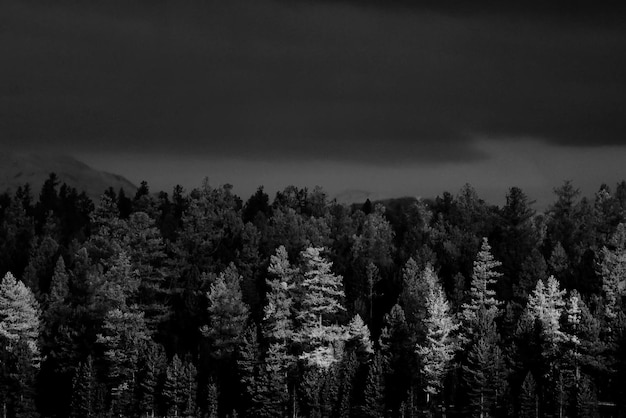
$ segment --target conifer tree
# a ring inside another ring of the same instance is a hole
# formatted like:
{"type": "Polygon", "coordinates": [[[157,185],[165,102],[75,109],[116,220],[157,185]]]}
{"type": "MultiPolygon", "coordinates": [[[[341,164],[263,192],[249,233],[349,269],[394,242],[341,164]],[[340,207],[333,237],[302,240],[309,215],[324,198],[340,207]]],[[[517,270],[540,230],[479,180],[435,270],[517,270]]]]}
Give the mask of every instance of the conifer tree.
{"type": "Polygon", "coordinates": [[[323,371],[320,393],[320,411],[322,417],[326,417],[333,416],[338,407],[339,395],[339,363],[337,362],[323,371]]]}
{"type": "Polygon", "coordinates": [[[93,367],[93,362],[90,355],[85,362],[81,362],[77,368],[73,381],[71,408],[71,418],[89,418],[94,417],[95,409],[93,404],[96,396],[95,379],[93,367]]]}
{"type": "Polygon", "coordinates": [[[20,339],[14,347],[10,367],[10,372],[11,382],[9,391],[13,413],[16,418],[35,418],[39,416],[35,402],[36,389],[35,385],[36,381],[37,363],[37,359],[33,359],[33,354],[27,340],[20,339]]]}
{"type": "Polygon", "coordinates": [[[69,292],[69,276],[63,258],[60,256],[57,261],[50,287],[50,293],[47,300],[47,306],[43,314],[44,327],[43,332],[44,341],[46,345],[43,353],[46,358],[55,362],[55,369],[62,373],[73,369],[73,352],[72,342],[68,337],[68,321],[72,313],[68,302],[69,292]]]}
{"type": "Polygon", "coordinates": [[[478,329],[474,339],[471,343],[465,364],[462,367],[462,376],[467,390],[468,412],[473,416],[483,417],[493,414],[502,404],[506,389],[506,372],[503,353],[499,346],[500,339],[496,329],[494,311],[481,308],[478,312],[478,329]]]}
{"type": "Polygon", "coordinates": [[[455,334],[460,325],[455,323],[449,311],[449,307],[443,290],[440,285],[436,284],[430,290],[426,300],[427,316],[425,322],[427,333],[425,344],[417,344],[416,351],[421,360],[421,373],[426,384],[425,390],[428,403],[431,396],[439,394],[443,386],[443,381],[449,365],[453,358],[457,345],[455,334]]]}
{"type": "Polygon", "coordinates": [[[353,395],[354,381],[359,365],[355,352],[349,352],[342,360],[340,363],[339,372],[340,379],[338,395],[339,398],[338,403],[338,411],[337,416],[340,418],[350,418],[353,404],[353,395]]]}
{"type": "Polygon", "coordinates": [[[138,390],[139,410],[141,415],[147,417],[154,417],[158,410],[158,386],[167,366],[167,360],[163,346],[149,339],[144,346],[140,356],[138,380],[138,390]]]}
{"type": "Polygon", "coordinates": [[[184,393],[184,375],[183,364],[179,357],[175,354],[167,367],[166,372],[162,395],[164,399],[168,416],[178,417],[181,416],[181,408],[184,404],[185,400],[184,393]]]}
{"type": "Polygon", "coordinates": [[[384,370],[384,360],[381,354],[377,353],[369,364],[368,371],[363,394],[364,398],[364,404],[360,407],[361,411],[360,416],[364,418],[376,418],[384,416],[385,407],[384,400],[385,387],[384,370]]]}
{"type": "Polygon", "coordinates": [[[288,258],[287,252],[284,246],[280,246],[276,251],[276,254],[271,256],[268,271],[273,277],[266,280],[268,289],[267,296],[267,303],[264,309],[264,335],[268,340],[285,344],[292,339],[293,332],[293,322],[291,310],[294,302],[292,294],[295,287],[295,276],[297,273],[297,269],[291,267],[288,258]]]}
{"type": "Polygon", "coordinates": [[[128,255],[132,270],[136,271],[139,281],[136,297],[132,299],[133,303],[137,303],[140,310],[144,312],[146,326],[151,333],[155,332],[160,324],[165,320],[170,313],[169,308],[166,303],[171,293],[166,280],[169,273],[166,266],[165,245],[160,232],[151,218],[145,212],[136,212],[129,215],[127,230],[122,240],[121,247],[128,255]]]}
{"type": "Polygon", "coordinates": [[[622,223],[617,226],[617,228],[609,243],[612,248],[603,247],[601,253],[600,274],[602,278],[602,289],[604,293],[606,314],[609,320],[614,320],[622,308],[622,299],[626,292],[626,224],[622,223]]]}
{"type": "Polygon", "coordinates": [[[36,247],[32,250],[28,266],[26,268],[23,275],[23,281],[31,290],[36,295],[42,299],[43,294],[48,293],[51,278],[53,274],[56,260],[59,250],[59,245],[50,235],[46,235],[39,239],[36,247]]]}
{"type": "Polygon", "coordinates": [[[330,365],[326,370],[319,367],[309,367],[304,370],[298,389],[299,389],[299,404],[302,414],[311,418],[322,418],[321,409],[321,391],[323,383],[323,372],[331,367],[330,365]]]}
{"type": "Polygon", "coordinates": [[[529,372],[523,382],[520,394],[520,405],[519,414],[520,418],[539,418],[539,401],[535,379],[531,373],[529,372]]]}
{"type": "Polygon", "coordinates": [[[6,348],[10,351],[21,339],[25,342],[31,351],[33,358],[37,358],[39,354],[39,348],[38,343],[40,328],[40,314],[39,305],[33,294],[22,282],[17,280],[9,271],[4,277],[0,283],[0,335],[6,348]]]}
{"type": "Polygon", "coordinates": [[[480,308],[496,312],[500,303],[495,297],[496,293],[493,287],[496,283],[498,278],[502,276],[502,274],[494,270],[502,265],[500,262],[496,261],[491,253],[491,248],[486,238],[483,238],[482,246],[474,262],[470,293],[471,302],[463,305],[462,317],[466,325],[467,330],[471,333],[475,330],[477,319],[477,313],[480,308]]]}
{"type": "Polygon", "coordinates": [[[115,414],[129,415],[133,412],[134,394],[137,389],[137,380],[138,364],[142,349],[148,339],[146,326],[143,317],[143,313],[129,312],[123,312],[117,308],[107,313],[103,327],[103,333],[98,335],[97,342],[103,346],[107,369],[107,384],[111,401],[111,409],[115,414]]]}
{"type": "Polygon", "coordinates": [[[301,324],[296,338],[303,343],[304,349],[300,358],[310,365],[326,368],[339,359],[341,354],[342,346],[346,338],[345,330],[337,324],[336,314],[345,310],[341,302],[344,296],[342,281],[342,277],[334,274],[331,270],[332,263],[324,259],[320,254],[323,249],[310,247],[301,252],[303,263],[302,271],[303,279],[301,285],[302,299],[297,318],[301,324]]]}
{"type": "Polygon", "coordinates": [[[542,407],[548,410],[562,407],[565,396],[562,378],[562,367],[563,359],[561,355],[561,349],[563,344],[568,338],[561,328],[561,319],[565,302],[563,297],[565,292],[560,290],[558,281],[551,275],[545,283],[540,280],[529,298],[527,309],[528,314],[538,328],[538,347],[540,348],[538,369],[536,370],[542,392],[540,396],[542,407]]]}
{"type": "Polygon", "coordinates": [[[206,412],[203,416],[203,418],[218,418],[218,392],[217,387],[215,383],[212,378],[209,378],[206,391],[207,396],[206,403],[206,412]]]}
{"type": "Polygon", "coordinates": [[[576,418],[594,418],[598,417],[598,403],[596,389],[594,384],[589,376],[584,375],[581,379],[576,392],[576,418]]]}
{"type": "Polygon", "coordinates": [[[402,411],[400,404],[406,400],[406,394],[415,390],[419,373],[418,359],[414,352],[415,346],[414,337],[410,333],[402,308],[397,304],[392,307],[390,313],[385,315],[384,326],[379,339],[380,352],[385,357],[386,373],[385,385],[387,392],[386,404],[393,411],[402,411]]]}
{"type": "Polygon", "coordinates": [[[374,353],[373,345],[372,344],[370,330],[357,313],[349,323],[346,328],[347,338],[348,342],[353,342],[356,351],[359,355],[364,356],[370,355],[374,353]]]}
{"type": "Polygon", "coordinates": [[[264,401],[261,413],[257,416],[271,417],[284,416],[288,408],[289,395],[288,388],[288,376],[284,359],[287,355],[282,345],[278,344],[271,344],[266,353],[264,361],[261,365],[258,384],[263,391],[264,401]]]}
{"type": "Polygon", "coordinates": [[[248,308],[242,300],[242,294],[240,286],[241,277],[232,263],[224,272],[219,275],[207,294],[208,302],[208,311],[210,324],[202,328],[202,333],[210,339],[212,355],[216,358],[230,357],[242,338],[248,316],[248,308]]]}
{"type": "Polygon", "coordinates": [[[560,320],[565,304],[563,296],[565,292],[559,288],[559,282],[551,275],[545,283],[540,280],[530,297],[528,302],[527,309],[531,316],[538,321],[541,327],[541,331],[545,345],[545,349],[551,352],[555,351],[558,343],[562,342],[565,337],[561,329],[560,320]]]}
{"type": "Polygon", "coordinates": [[[243,392],[243,398],[246,414],[250,416],[259,416],[257,411],[267,399],[263,398],[261,384],[259,377],[259,366],[260,360],[259,345],[257,339],[257,327],[253,324],[246,329],[241,343],[238,348],[236,361],[239,378],[243,392]]]}
{"type": "Polygon", "coordinates": [[[48,303],[48,311],[57,311],[66,305],[65,300],[69,294],[69,277],[63,257],[59,256],[57,260],[51,282],[48,303]]]}
{"type": "Polygon", "coordinates": [[[182,404],[181,406],[182,416],[187,417],[196,417],[198,411],[196,399],[197,399],[197,370],[191,360],[187,360],[183,366],[182,375],[182,404]]]}
{"type": "Polygon", "coordinates": [[[424,321],[427,315],[426,306],[426,298],[429,292],[429,288],[434,281],[434,272],[430,264],[421,269],[417,262],[411,257],[405,265],[402,271],[403,279],[403,289],[400,296],[400,302],[408,324],[413,330],[412,334],[419,340],[423,340],[425,337],[424,321]]]}

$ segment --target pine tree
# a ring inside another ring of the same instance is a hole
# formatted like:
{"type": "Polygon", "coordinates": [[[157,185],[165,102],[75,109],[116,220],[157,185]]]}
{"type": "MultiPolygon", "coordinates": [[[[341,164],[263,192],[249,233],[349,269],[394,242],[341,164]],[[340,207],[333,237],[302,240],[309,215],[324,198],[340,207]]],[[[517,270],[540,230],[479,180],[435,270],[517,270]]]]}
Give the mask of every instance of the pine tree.
{"type": "Polygon", "coordinates": [[[428,403],[430,400],[430,396],[440,394],[444,378],[457,346],[454,334],[460,326],[454,322],[449,312],[449,306],[442,288],[437,283],[429,291],[426,302],[427,312],[425,323],[427,331],[427,338],[423,345],[417,344],[416,351],[421,360],[421,373],[426,384],[425,390],[428,403]]]}
{"type": "Polygon", "coordinates": [[[623,223],[618,225],[617,229],[610,241],[611,249],[603,246],[601,254],[600,274],[602,278],[602,287],[605,297],[605,304],[606,314],[609,320],[614,320],[619,312],[622,308],[622,299],[626,292],[626,224],[623,223]]]}
{"type": "Polygon", "coordinates": [[[562,342],[565,337],[560,326],[560,320],[565,303],[563,298],[565,291],[560,290],[558,281],[551,275],[545,284],[540,280],[530,297],[528,303],[527,308],[532,317],[539,321],[544,342],[546,344],[545,349],[551,352],[555,350],[558,343],[562,342]]]}
{"type": "Polygon", "coordinates": [[[298,387],[299,391],[298,404],[301,409],[299,412],[310,418],[321,418],[321,390],[323,382],[323,374],[325,369],[314,367],[309,367],[304,370],[298,387]]]}
{"type": "Polygon", "coordinates": [[[162,395],[164,399],[167,410],[167,415],[170,416],[177,417],[181,416],[181,408],[184,404],[184,375],[183,364],[178,356],[175,354],[171,361],[167,366],[164,385],[162,395]]]}
{"type": "Polygon", "coordinates": [[[331,367],[323,371],[320,393],[320,411],[322,417],[331,417],[336,410],[339,397],[339,388],[338,363],[334,363],[331,367]]]}
{"type": "Polygon", "coordinates": [[[16,418],[35,418],[39,416],[35,403],[36,387],[35,387],[37,367],[36,359],[34,359],[30,346],[26,340],[20,339],[14,348],[13,359],[10,365],[10,375],[11,379],[10,390],[10,396],[13,413],[16,418]]]}
{"type": "Polygon", "coordinates": [[[31,351],[33,358],[37,358],[39,354],[39,348],[38,343],[40,327],[40,314],[39,305],[33,294],[21,281],[17,281],[15,277],[9,272],[5,275],[0,284],[0,336],[9,351],[21,340],[25,341],[31,351]]]}
{"type": "Polygon", "coordinates": [[[274,343],[270,345],[265,355],[265,361],[260,365],[259,378],[258,384],[263,391],[264,402],[258,415],[260,417],[277,417],[284,416],[288,408],[289,395],[288,386],[288,371],[285,366],[285,357],[288,357],[283,345],[274,343]]]}
{"type": "Polygon", "coordinates": [[[259,346],[257,336],[257,328],[254,324],[246,329],[241,343],[238,348],[237,357],[237,369],[243,392],[243,399],[248,416],[258,416],[257,411],[266,400],[262,393],[262,388],[259,381],[259,365],[260,359],[259,346]]]}
{"type": "Polygon", "coordinates": [[[582,376],[580,383],[576,392],[576,418],[594,418],[598,417],[598,403],[596,389],[590,377],[588,376],[582,376]]]}
{"type": "Polygon", "coordinates": [[[520,401],[519,418],[539,418],[539,402],[535,380],[532,374],[528,373],[522,385],[520,395],[520,401]]]}
{"type": "Polygon", "coordinates": [[[374,353],[373,345],[372,344],[370,330],[357,313],[349,323],[346,328],[348,343],[353,343],[357,353],[362,356],[370,355],[374,353]]]}
{"type": "Polygon", "coordinates": [[[112,411],[117,414],[128,415],[132,413],[135,392],[137,388],[137,372],[141,352],[148,339],[147,331],[143,317],[143,313],[129,312],[123,312],[117,308],[108,312],[103,327],[103,333],[98,335],[97,342],[102,345],[107,366],[107,384],[110,395],[112,411]]]}
{"type": "Polygon", "coordinates": [[[492,414],[501,406],[506,388],[506,370],[504,362],[504,356],[499,346],[500,339],[496,329],[493,310],[487,310],[483,308],[478,311],[478,328],[475,338],[471,343],[465,364],[462,367],[462,377],[467,389],[468,411],[472,416],[484,417],[492,414]]]}
{"type": "Polygon", "coordinates": [[[380,352],[385,357],[386,373],[385,387],[387,391],[386,402],[390,410],[401,412],[401,403],[406,401],[406,394],[414,389],[417,385],[417,379],[419,375],[418,359],[414,352],[415,347],[414,336],[411,336],[402,308],[396,304],[384,318],[384,326],[379,339],[380,352]]]}
{"type": "Polygon", "coordinates": [[[403,278],[403,289],[400,295],[400,303],[406,317],[406,321],[413,330],[412,334],[416,336],[418,340],[422,341],[425,337],[424,321],[427,315],[426,304],[426,298],[429,292],[430,287],[435,281],[433,267],[429,264],[421,269],[416,261],[411,257],[407,262],[402,272],[403,278]]]}
{"type": "Polygon", "coordinates": [[[358,234],[352,235],[352,263],[355,273],[351,281],[346,282],[346,286],[352,299],[356,301],[356,313],[371,321],[374,301],[374,286],[380,279],[380,270],[385,271],[393,262],[392,256],[394,249],[394,230],[384,214],[386,208],[380,204],[376,204],[373,212],[365,216],[362,223],[358,229],[358,234]]]}
{"type": "Polygon", "coordinates": [[[183,404],[181,405],[182,417],[196,417],[198,412],[196,398],[197,400],[197,370],[193,363],[188,359],[183,366],[182,375],[182,398],[183,404]]]}
{"type": "Polygon", "coordinates": [[[48,310],[53,310],[55,311],[66,305],[65,300],[69,294],[69,277],[63,257],[59,256],[57,260],[51,282],[48,303],[48,310]]]}
{"type": "Polygon", "coordinates": [[[211,285],[210,290],[207,294],[208,302],[208,310],[210,325],[202,327],[202,333],[210,339],[212,355],[216,358],[230,357],[242,338],[248,316],[248,308],[242,300],[242,295],[240,285],[241,277],[232,263],[225,271],[218,276],[216,281],[211,285]]]}
{"type": "Polygon", "coordinates": [[[289,262],[287,252],[284,246],[280,246],[276,251],[276,254],[271,256],[268,272],[275,277],[265,280],[268,288],[267,296],[267,303],[264,309],[264,336],[271,341],[280,342],[285,345],[292,338],[293,332],[293,322],[291,314],[293,303],[292,293],[294,292],[297,269],[292,268],[289,262]]]}
{"type": "Polygon", "coordinates": [[[166,280],[168,273],[166,266],[165,245],[160,232],[151,218],[145,212],[136,212],[131,214],[127,223],[127,229],[121,244],[123,250],[128,254],[132,270],[135,271],[140,280],[137,295],[133,298],[133,302],[138,304],[139,309],[143,311],[147,328],[153,334],[168,316],[170,312],[166,303],[171,293],[166,280]]]}
{"type": "Polygon", "coordinates": [[[290,370],[294,369],[296,357],[290,353],[293,348],[294,338],[294,320],[293,315],[294,305],[295,283],[299,270],[290,265],[287,252],[284,246],[280,246],[271,257],[268,272],[271,276],[266,282],[268,289],[266,297],[267,303],[264,309],[263,329],[263,337],[269,344],[265,357],[265,363],[259,371],[260,384],[265,390],[262,412],[268,416],[283,415],[289,395],[288,381],[287,377],[290,370]]]}
{"type": "Polygon", "coordinates": [[[33,293],[39,297],[48,292],[51,278],[53,274],[55,265],[55,261],[58,255],[59,249],[59,245],[50,235],[45,235],[38,240],[38,244],[31,252],[29,263],[24,272],[23,276],[23,282],[30,288],[33,293]]]}
{"type": "Polygon", "coordinates": [[[95,398],[95,379],[93,367],[93,362],[90,355],[85,362],[81,362],[76,370],[76,374],[73,380],[71,407],[71,418],[90,418],[94,416],[95,410],[93,403],[95,398]]]}
{"type": "Polygon", "coordinates": [[[301,324],[296,338],[303,344],[304,348],[300,358],[310,365],[322,368],[326,368],[339,359],[346,336],[345,330],[340,326],[336,324],[336,315],[345,309],[341,303],[344,296],[342,281],[342,277],[331,272],[332,263],[324,259],[320,254],[323,249],[310,247],[303,251],[301,255],[303,262],[302,272],[304,277],[301,285],[302,299],[297,318],[301,324]]]}
{"type": "Polygon", "coordinates": [[[528,300],[527,311],[530,318],[538,328],[538,347],[540,348],[538,369],[536,370],[542,390],[542,407],[547,410],[561,408],[565,397],[562,376],[562,370],[563,359],[561,353],[562,345],[568,338],[561,329],[561,319],[565,302],[563,297],[565,292],[560,290],[558,281],[551,275],[545,284],[540,280],[528,300]]]}
{"type": "Polygon", "coordinates": [[[385,389],[384,385],[385,381],[384,376],[384,360],[381,354],[379,352],[369,364],[363,395],[364,397],[364,403],[360,409],[360,416],[364,418],[376,418],[384,416],[385,407],[384,398],[385,389]]]}
{"type": "Polygon", "coordinates": [[[486,238],[483,238],[483,242],[480,250],[474,263],[470,292],[471,302],[463,305],[462,317],[466,325],[465,327],[470,333],[475,330],[478,310],[483,309],[497,311],[498,307],[501,303],[495,298],[496,292],[492,289],[502,274],[494,270],[502,265],[500,262],[496,261],[491,253],[491,248],[486,238]]]}
{"type": "Polygon", "coordinates": [[[340,363],[339,372],[339,390],[338,394],[339,398],[337,410],[338,410],[337,416],[340,418],[350,418],[353,404],[353,396],[354,380],[358,369],[359,363],[354,352],[350,352],[344,357],[340,363]]]}
{"type": "Polygon", "coordinates": [[[218,394],[217,387],[214,381],[210,378],[207,384],[207,388],[206,392],[207,396],[206,403],[206,414],[202,417],[207,418],[218,418],[218,394]]]}
{"type": "Polygon", "coordinates": [[[167,362],[164,347],[148,339],[140,355],[139,367],[138,388],[139,411],[142,416],[150,417],[154,417],[158,409],[158,386],[167,366],[167,362]]]}

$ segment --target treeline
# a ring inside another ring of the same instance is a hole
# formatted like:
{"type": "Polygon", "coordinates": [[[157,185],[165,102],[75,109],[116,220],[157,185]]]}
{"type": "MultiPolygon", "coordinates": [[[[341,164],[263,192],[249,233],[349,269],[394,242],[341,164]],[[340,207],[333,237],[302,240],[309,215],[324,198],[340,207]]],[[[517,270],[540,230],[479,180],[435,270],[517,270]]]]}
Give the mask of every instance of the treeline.
{"type": "Polygon", "coordinates": [[[448,416],[589,417],[626,411],[626,356],[624,296],[626,292],[626,182],[619,183],[613,192],[605,185],[589,200],[568,181],[556,189],[554,201],[545,213],[537,213],[522,189],[511,187],[502,207],[485,204],[468,184],[455,195],[445,193],[433,200],[404,199],[349,206],[330,201],[323,190],[288,187],[271,198],[261,188],[245,202],[232,193],[232,186],[211,187],[207,182],[189,193],[177,186],[172,193],[152,194],[144,181],[134,196],[110,189],[96,203],[51,175],[35,198],[28,185],[0,196],[0,393],[3,417],[385,417],[448,416]]]}

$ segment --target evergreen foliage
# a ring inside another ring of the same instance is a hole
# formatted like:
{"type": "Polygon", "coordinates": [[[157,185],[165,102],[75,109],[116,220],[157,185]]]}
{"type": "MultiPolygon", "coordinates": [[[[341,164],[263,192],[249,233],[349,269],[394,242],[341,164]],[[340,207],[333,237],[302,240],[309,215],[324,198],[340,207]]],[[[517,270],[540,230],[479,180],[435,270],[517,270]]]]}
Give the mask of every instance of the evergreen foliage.
{"type": "Polygon", "coordinates": [[[503,264],[496,261],[491,253],[491,248],[486,238],[484,237],[481,248],[474,263],[471,282],[470,295],[470,303],[463,305],[462,317],[469,332],[476,327],[477,317],[477,313],[479,309],[483,309],[496,312],[500,303],[495,297],[496,293],[493,287],[497,283],[497,279],[503,275],[495,270],[503,264]]]}
{"type": "Polygon", "coordinates": [[[427,315],[425,322],[427,333],[426,340],[423,345],[417,344],[416,351],[422,362],[420,371],[425,382],[424,390],[428,400],[431,395],[436,395],[441,392],[443,385],[443,380],[453,358],[457,345],[455,334],[459,327],[449,312],[449,306],[442,288],[437,283],[430,288],[426,301],[427,315]]]}
{"type": "Polygon", "coordinates": [[[555,202],[546,213],[537,213],[523,190],[511,188],[502,207],[487,205],[468,184],[457,194],[445,193],[433,200],[402,199],[349,206],[330,201],[324,191],[287,187],[272,201],[261,189],[244,205],[229,185],[214,188],[207,183],[187,193],[180,187],[155,195],[145,182],[134,197],[123,191],[107,190],[96,205],[52,176],[38,194],[26,186],[0,195],[0,380],[0,413],[7,417],[223,417],[235,416],[268,417],[400,417],[434,415],[549,417],[616,415],[625,406],[626,334],[624,259],[626,244],[626,182],[612,193],[606,184],[589,200],[569,182],[556,190],[555,202]]]}

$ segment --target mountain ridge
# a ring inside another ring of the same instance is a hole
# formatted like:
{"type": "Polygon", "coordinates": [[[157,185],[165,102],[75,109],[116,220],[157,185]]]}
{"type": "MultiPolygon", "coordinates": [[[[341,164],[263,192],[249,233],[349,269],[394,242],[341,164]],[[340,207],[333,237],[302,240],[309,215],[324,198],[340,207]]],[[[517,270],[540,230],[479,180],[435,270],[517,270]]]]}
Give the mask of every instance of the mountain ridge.
{"type": "Polygon", "coordinates": [[[14,152],[0,151],[0,192],[13,191],[27,183],[31,186],[32,193],[38,193],[44,183],[51,173],[56,173],[60,184],[64,183],[75,188],[80,192],[85,191],[90,198],[97,199],[107,188],[112,187],[116,190],[123,188],[127,193],[137,191],[137,186],[121,175],[104,171],[96,170],[85,163],[69,155],[43,155],[25,152],[14,152]]]}

